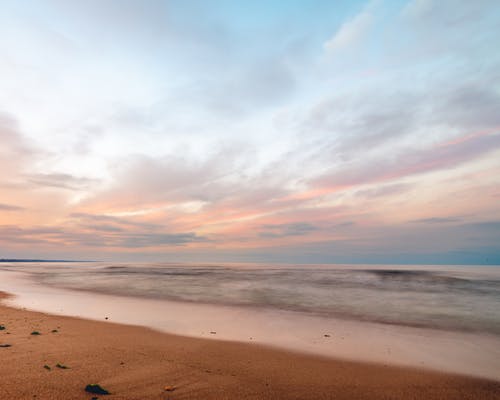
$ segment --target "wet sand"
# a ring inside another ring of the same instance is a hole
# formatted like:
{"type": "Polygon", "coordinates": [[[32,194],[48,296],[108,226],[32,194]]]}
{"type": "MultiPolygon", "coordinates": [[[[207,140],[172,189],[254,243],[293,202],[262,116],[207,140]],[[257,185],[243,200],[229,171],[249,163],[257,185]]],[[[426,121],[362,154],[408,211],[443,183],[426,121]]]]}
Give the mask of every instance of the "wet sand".
{"type": "Polygon", "coordinates": [[[94,397],[116,399],[500,399],[500,383],[476,378],[400,367],[344,361],[289,352],[257,345],[183,337],[157,332],[146,328],[116,324],[109,321],[99,322],[16,309],[0,305],[0,322],[6,329],[0,331],[0,345],[9,343],[12,347],[0,347],[0,399],[90,399],[94,397]],[[85,385],[98,383],[113,394],[107,396],[93,395],[84,391],[85,385]],[[69,369],[57,368],[58,363],[69,369]],[[30,335],[37,330],[41,335],[30,335]]]}

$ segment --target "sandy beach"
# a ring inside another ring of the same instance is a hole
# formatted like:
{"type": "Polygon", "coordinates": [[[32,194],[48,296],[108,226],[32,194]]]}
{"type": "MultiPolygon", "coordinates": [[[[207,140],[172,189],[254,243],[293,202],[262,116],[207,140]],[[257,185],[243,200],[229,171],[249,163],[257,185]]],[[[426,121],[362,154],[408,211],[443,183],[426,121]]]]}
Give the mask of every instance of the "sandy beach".
{"type": "Polygon", "coordinates": [[[0,304],[0,324],[6,328],[0,332],[0,345],[11,345],[0,349],[0,399],[89,399],[93,397],[123,399],[393,399],[500,399],[500,383],[457,375],[384,365],[352,362],[299,354],[257,345],[183,337],[157,332],[146,328],[116,324],[106,320],[99,322],[16,309],[0,304]],[[110,396],[97,396],[84,391],[87,384],[99,384],[110,392],[110,396]]]}

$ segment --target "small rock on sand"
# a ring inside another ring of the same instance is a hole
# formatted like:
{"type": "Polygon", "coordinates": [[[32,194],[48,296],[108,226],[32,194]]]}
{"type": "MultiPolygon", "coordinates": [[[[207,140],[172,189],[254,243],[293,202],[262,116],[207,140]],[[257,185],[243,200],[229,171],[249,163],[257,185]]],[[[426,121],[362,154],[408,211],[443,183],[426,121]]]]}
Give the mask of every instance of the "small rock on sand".
{"type": "Polygon", "coordinates": [[[108,395],[110,394],[107,390],[101,387],[100,385],[96,384],[90,384],[85,387],[85,391],[91,393],[95,394],[108,395]]]}

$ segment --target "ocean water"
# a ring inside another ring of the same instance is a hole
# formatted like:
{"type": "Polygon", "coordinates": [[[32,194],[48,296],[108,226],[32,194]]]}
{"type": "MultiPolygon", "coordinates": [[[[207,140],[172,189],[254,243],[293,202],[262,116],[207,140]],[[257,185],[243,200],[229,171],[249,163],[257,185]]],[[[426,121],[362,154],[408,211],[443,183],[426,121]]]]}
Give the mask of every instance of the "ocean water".
{"type": "Polygon", "coordinates": [[[156,263],[152,264],[70,263],[12,263],[0,265],[0,269],[24,272],[40,284],[62,288],[144,298],[161,299],[172,301],[292,311],[298,313],[352,320],[377,322],[387,324],[423,327],[454,331],[479,332],[500,335],[500,267],[458,266],[395,266],[311,265],[307,266],[287,265],[204,265],[156,263]]]}

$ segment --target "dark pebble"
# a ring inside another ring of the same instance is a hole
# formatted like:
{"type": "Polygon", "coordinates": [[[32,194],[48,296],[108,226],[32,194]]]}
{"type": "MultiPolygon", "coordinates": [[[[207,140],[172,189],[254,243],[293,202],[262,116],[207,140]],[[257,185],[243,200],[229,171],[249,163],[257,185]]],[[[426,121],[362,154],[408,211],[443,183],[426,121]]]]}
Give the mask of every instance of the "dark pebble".
{"type": "Polygon", "coordinates": [[[96,384],[90,384],[85,387],[85,391],[91,393],[95,394],[108,395],[110,394],[107,390],[101,387],[100,385],[96,384]]]}

